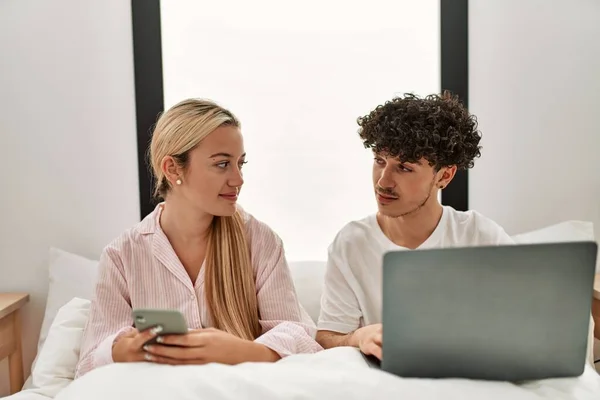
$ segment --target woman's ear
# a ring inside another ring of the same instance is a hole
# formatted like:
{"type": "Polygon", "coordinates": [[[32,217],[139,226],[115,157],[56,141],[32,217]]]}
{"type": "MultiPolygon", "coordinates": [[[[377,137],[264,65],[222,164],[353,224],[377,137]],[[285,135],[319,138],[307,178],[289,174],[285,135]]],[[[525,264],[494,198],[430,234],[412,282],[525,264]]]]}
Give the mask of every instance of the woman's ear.
{"type": "Polygon", "coordinates": [[[161,162],[161,168],[167,180],[170,182],[171,186],[175,186],[181,184],[176,181],[182,182],[183,178],[182,173],[182,169],[178,166],[176,162],[172,156],[165,156],[161,162]]]}
{"type": "Polygon", "coordinates": [[[454,165],[452,166],[446,167],[442,167],[438,173],[438,178],[437,185],[438,189],[443,189],[447,187],[454,177],[458,168],[454,165]]]}

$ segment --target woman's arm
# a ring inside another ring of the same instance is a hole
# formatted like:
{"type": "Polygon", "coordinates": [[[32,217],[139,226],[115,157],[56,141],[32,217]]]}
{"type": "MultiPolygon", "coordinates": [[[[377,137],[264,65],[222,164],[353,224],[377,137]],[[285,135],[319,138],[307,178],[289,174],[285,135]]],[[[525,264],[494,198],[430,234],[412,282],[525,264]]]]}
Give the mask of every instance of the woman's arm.
{"type": "Polygon", "coordinates": [[[257,279],[256,284],[261,326],[263,333],[255,342],[264,345],[282,357],[293,354],[304,353],[313,353],[323,349],[315,340],[316,328],[314,323],[299,303],[289,268],[285,257],[283,245],[281,239],[265,225],[261,225],[253,235],[253,262],[257,264],[257,279]]]}
{"type": "Polygon", "coordinates": [[[76,379],[93,369],[113,362],[112,353],[113,344],[117,338],[133,330],[132,323],[130,300],[122,264],[117,249],[108,246],[100,257],[98,277],[95,289],[95,294],[91,305],[89,317],[84,330],[79,360],[76,370],[76,379]]]}
{"type": "Polygon", "coordinates": [[[312,353],[323,349],[315,340],[316,326],[299,304],[289,269],[284,254],[283,244],[269,227],[251,219],[248,235],[251,239],[251,255],[256,277],[256,288],[262,335],[252,342],[223,331],[211,328],[195,330],[185,335],[168,335],[159,337],[159,344],[147,346],[143,349],[150,354],[150,362],[178,365],[183,364],[203,364],[213,362],[236,365],[245,362],[274,362],[288,355],[302,353],[312,353]]]}

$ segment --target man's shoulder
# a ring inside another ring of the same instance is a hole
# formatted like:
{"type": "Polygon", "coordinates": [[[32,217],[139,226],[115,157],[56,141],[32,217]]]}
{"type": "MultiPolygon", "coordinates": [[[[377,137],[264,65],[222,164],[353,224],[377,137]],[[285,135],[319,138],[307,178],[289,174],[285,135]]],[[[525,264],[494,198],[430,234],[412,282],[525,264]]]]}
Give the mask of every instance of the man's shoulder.
{"type": "Polygon", "coordinates": [[[448,223],[455,238],[464,240],[470,242],[469,245],[480,245],[507,244],[513,242],[502,226],[490,218],[475,210],[462,211],[458,211],[451,207],[445,206],[449,216],[448,223]]]}
{"type": "Polygon", "coordinates": [[[372,214],[360,219],[351,221],[345,224],[336,234],[333,241],[330,246],[330,250],[342,251],[347,248],[353,248],[360,245],[370,243],[373,239],[374,227],[374,223],[376,223],[376,214],[372,214]]]}
{"type": "Polygon", "coordinates": [[[469,229],[473,229],[481,231],[489,231],[504,230],[501,226],[493,220],[476,210],[458,211],[450,207],[447,208],[450,210],[451,219],[458,225],[469,229]]]}

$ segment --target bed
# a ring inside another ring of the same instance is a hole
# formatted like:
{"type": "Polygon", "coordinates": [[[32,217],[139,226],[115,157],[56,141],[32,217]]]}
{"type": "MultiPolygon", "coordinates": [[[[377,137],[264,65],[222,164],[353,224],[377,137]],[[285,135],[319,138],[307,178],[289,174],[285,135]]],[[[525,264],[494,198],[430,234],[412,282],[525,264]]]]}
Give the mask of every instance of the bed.
{"type": "MultiPolygon", "coordinates": [[[[595,371],[591,354],[593,340],[591,323],[588,344],[589,353],[584,372],[579,378],[555,379],[517,384],[502,382],[487,382],[456,379],[438,380],[400,378],[368,367],[356,349],[340,348],[323,351],[317,354],[291,356],[275,364],[261,363],[247,363],[236,366],[212,364],[201,366],[168,366],[145,363],[110,365],[91,372],[77,381],[73,380],[83,328],[87,319],[96,274],[97,262],[57,249],[51,249],[49,269],[50,282],[47,303],[38,346],[38,352],[29,377],[22,391],[5,399],[12,400],[128,399],[132,398],[190,400],[207,399],[228,400],[248,398],[276,399],[280,398],[350,400],[370,397],[376,399],[400,398],[411,399],[600,399],[600,375],[595,371]]],[[[324,271],[324,262],[290,262],[300,301],[313,320],[318,316],[321,287],[324,271]]],[[[570,221],[513,237],[517,243],[523,243],[594,240],[592,223],[577,221],[570,221]]]]}

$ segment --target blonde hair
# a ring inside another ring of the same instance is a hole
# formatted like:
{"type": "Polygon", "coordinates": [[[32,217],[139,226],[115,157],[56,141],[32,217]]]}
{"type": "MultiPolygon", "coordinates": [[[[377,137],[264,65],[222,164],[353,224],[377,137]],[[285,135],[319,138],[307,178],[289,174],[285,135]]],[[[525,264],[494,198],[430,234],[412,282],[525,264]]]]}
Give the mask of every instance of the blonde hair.
{"type": "MultiPolygon", "coordinates": [[[[245,234],[243,218],[237,210],[233,216],[215,216],[210,227],[205,264],[205,289],[207,305],[215,327],[247,340],[253,340],[259,336],[261,332],[255,282],[248,243],[245,234]]],[[[229,125],[239,127],[240,123],[231,112],[208,100],[188,99],[177,104],[161,115],[156,125],[152,138],[149,155],[154,175],[156,179],[155,195],[165,199],[172,186],[162,171],[161,162],[165,156],[171,156],[184,170],[187,166],[189,152],[218,127],[229,125]]]]}

